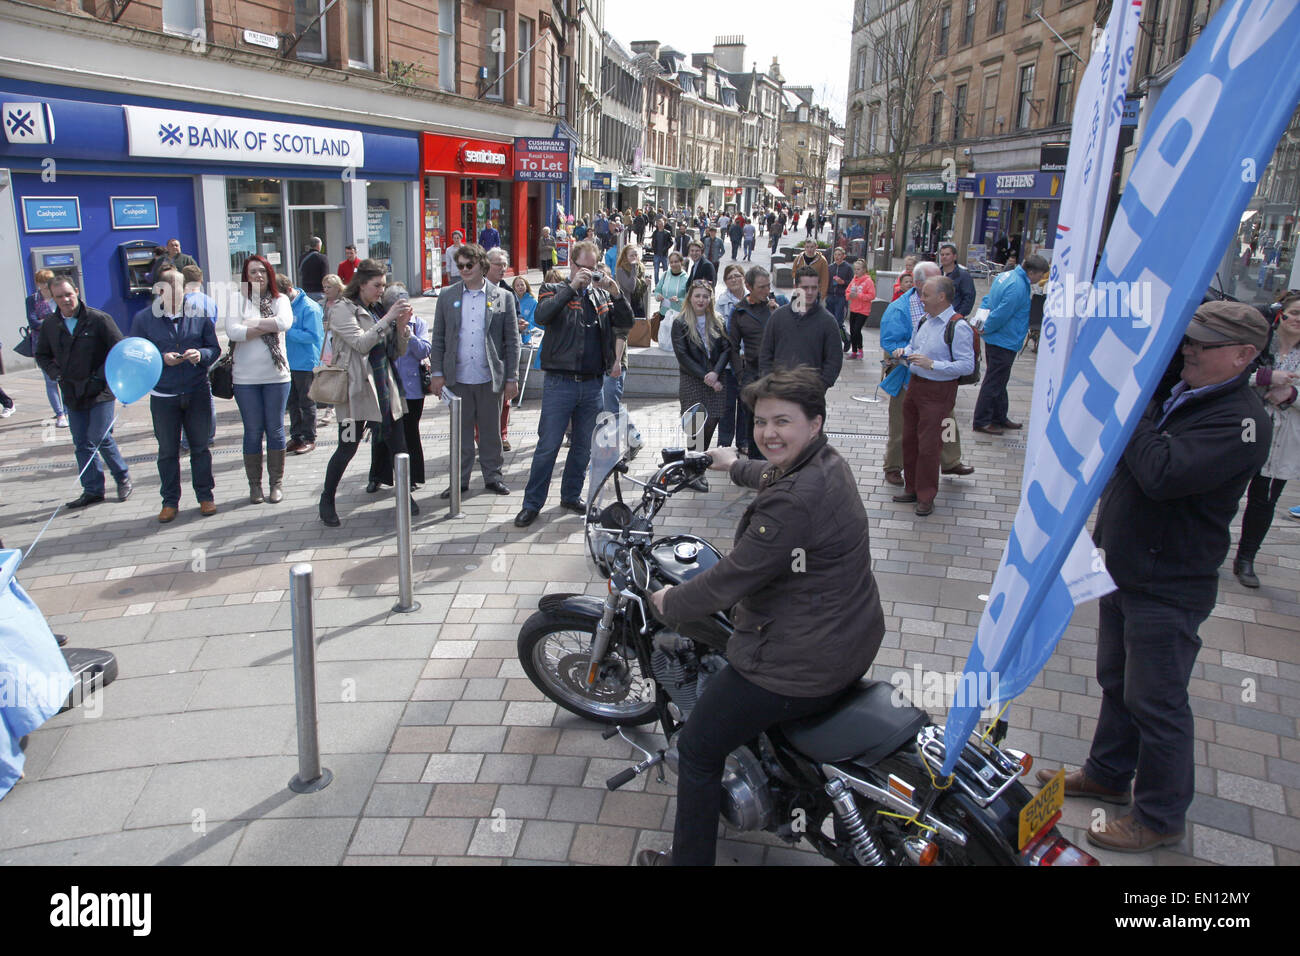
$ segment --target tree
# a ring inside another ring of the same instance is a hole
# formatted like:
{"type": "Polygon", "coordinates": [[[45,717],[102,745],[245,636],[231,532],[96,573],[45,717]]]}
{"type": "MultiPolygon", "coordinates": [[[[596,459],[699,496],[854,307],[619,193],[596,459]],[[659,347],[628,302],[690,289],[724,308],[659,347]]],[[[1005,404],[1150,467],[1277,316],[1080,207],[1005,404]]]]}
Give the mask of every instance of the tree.
{"type": "Polygon", "coordinates": [[[878,253],[876,268],[888,268],[892,260],[896,217],[905,205],[904,182],[906,174],[919,166],[926,151],[914,148],[923,141],[921,130],[925,117],[926,99],[934,84],[931,75],[936,53],[936,33],[941,5],[939,0],[884,0],[883,9],[867,26],[874,46],[873,54],[879,63],[874,72],[870,99],[879,103],[884,131],[884,147],[879,154],[880,170],[890,176],[893,190],[887,213],[883,254],[878,253]]]}

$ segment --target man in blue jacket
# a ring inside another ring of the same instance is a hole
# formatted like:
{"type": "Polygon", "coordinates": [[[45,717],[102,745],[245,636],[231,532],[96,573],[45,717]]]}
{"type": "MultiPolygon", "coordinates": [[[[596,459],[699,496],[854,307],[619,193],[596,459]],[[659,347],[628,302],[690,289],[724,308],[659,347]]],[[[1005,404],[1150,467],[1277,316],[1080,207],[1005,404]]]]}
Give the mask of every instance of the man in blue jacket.
{"type": "Polygon", "coordinates": [[[954,282],[955,292],[953,304],[954,314],[964,318],[970,318],[975,308],[976,294],[973,278],[968,270],[957,264],[957,247],[951,243],[944,243],[939,247],[938,259],[942,275],[954,282]]]}
{"type": "Polygon", "coordinates": [[[315,367],[319,364],[324,338],[322,307],[289,281],[288,277],[281,274],[276,277],[280,288],[285,290],[290,299],[293,316],[293,323],[285,333],[287,359],[291,374],[291,387],[288,402],[291,438],[286,447],[287,453],[304,454],[315,450],[316,426],[316,404],[308,396],[315,367]]]}
{"type": "Polygon", "coordinates": [[[1020,429],[1022,425],[1007,418],[1009,403],[1006,389],[1012,366],[1028,332],[1031,287],[1048,274],[1049,266],[1043,257],[1031,254],[1022,264],[998,276],[989,292],[981,302],[981,308],[990,310],[982,329],[986,360],[986,369],[974,412],[973,427],[976,432],[998,435],[1007,429],[1020,429]]]}

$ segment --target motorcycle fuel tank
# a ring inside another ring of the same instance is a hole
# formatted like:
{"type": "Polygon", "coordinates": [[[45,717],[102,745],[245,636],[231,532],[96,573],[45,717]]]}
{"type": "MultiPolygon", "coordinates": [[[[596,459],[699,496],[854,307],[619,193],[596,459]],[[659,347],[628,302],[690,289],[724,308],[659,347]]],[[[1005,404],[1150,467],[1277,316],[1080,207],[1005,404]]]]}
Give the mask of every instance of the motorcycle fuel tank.
{"type": "MultiPolygon", "coordinates": [[[[704,540],[690,535],[678,535],[658,539],[651,547],[651,554],[659,574],[674,584],[681,584],[717,564],[721,559],[720,553],[704,540]]],[[[732,630],[725,615],[718,613],[705,618],[684,623],[675,629],[684,636],[720,650],[724,649],[732,630]]]]}

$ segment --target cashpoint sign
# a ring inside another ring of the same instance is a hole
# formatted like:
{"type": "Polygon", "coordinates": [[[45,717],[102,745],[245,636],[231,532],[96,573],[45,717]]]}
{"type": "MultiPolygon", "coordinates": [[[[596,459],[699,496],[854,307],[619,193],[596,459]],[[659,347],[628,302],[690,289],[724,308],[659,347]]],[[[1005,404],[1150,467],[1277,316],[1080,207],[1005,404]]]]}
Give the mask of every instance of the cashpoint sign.
{"type": "Polygon", "coordinates": [[[31,233],[81,231],[81,223],[78,197],[23,197],[22,201],[25,231],[31,233]]]}
{"type": "Polygon", "coordinates": [[[158,201],[156,197],[110,197],[112,225],[113,230],[134,229],[155,229],[159,227],[158,201]]]}

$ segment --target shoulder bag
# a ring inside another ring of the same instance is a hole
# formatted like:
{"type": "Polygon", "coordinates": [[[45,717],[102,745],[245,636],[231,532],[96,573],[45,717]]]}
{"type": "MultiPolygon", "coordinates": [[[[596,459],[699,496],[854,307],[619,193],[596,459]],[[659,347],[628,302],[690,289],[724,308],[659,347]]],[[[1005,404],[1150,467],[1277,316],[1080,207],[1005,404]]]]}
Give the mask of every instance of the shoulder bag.
{"type": "Polygon", "coordinates": [[[335,349],[329,365],[317,365],[313,372],[313,380],[308,392],[308,398],[318,404],[335,405],[347,404],[349,397],[349,382],[348,368],[337,364],[341,350],[335,349]]]}
{"type": "Polygon", "coordinates": [[[236,343],[231,341],[227,350],[209,369],[209,376],[211,392],[213,396],[224,399],[234,399],[233,364],[233,355],[236,343]]]}
{"type": "Polygon", "coordinates": [[[22,328],[20,342],[15,346],[14,350],[15,354],[29,358],[34,358],[34,342],[31,328],[29,326],[22,328]]]}

